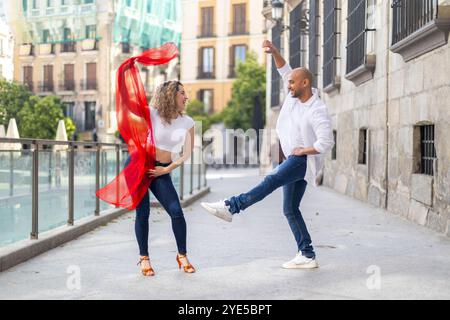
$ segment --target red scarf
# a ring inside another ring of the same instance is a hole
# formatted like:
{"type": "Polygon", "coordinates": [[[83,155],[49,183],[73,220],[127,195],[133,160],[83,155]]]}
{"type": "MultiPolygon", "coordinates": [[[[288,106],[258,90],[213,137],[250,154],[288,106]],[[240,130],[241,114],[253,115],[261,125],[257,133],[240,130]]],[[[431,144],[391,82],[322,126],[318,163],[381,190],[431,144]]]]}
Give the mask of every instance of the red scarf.
{"type": "Polygon", "coordinates": [[[138,69],[135,64],[138,62],[144,65],[156,65],[165,64],[179,55],[178,49],[174,43],[167,43],[160,47],[149,49],[140,55],[126,60],[119,68],[117,72],[116,95],[116,106],[118,129],[128,146],[128,150],[131,157],[131,161],[114,180],[104,187],[96,191],[96,196],[108,203],[131,210],[135,209],[147,191],[153,179],[146,173],[150,169],[154,169],[155,165],[156,151],[149,108],[144,87],[138,69]]]}

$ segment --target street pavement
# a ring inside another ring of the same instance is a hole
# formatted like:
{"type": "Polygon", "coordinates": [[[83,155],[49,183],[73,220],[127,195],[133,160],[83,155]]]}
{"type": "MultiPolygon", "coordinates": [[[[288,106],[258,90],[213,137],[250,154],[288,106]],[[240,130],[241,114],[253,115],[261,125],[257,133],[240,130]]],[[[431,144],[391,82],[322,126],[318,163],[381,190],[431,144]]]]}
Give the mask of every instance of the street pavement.
{"type": "Polygon", "coordinates": [[[381,209],[345,196],[325,187],[316,188],[308,187],[300,207],[312,237],[320,268],[312,270],[284,270],[280,265],[296,255],[296,244],[282,212],[282,193],[281,188],[234,218],[230,224],[208,214],[199,205],[200,201],[214,201],[249,190],[263,178],[258,169],[222,169],[208,171],[208,183],[211,187],[211,193],[184,210],[188,228],[188,256],[198,272],[194,274],[186,274],[179,270],[175,260],[176,248],[169,217],[163,210],[152,208],[150,230],[150,257],[156,273],[155,277],[142,277],[137,266],[138,254],[134,233],[134,211],[73,241],[19,265],[0,274],[0,299],[226,299],[450,299],[450,239],[381,209]]]}

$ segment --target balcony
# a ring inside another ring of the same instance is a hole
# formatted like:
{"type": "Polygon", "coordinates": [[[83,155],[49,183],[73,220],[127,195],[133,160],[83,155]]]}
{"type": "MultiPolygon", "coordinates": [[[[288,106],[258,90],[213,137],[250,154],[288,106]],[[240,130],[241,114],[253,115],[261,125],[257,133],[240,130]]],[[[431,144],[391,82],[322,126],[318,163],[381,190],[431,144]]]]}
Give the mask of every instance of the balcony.
{"type": "Polygon", "coordinates": [[[39,45],[39,55],[53,55],[55,53],[54,46],[53,44],[45,43],[39,45]]]}
{"type": "Polygon", "coordinates": [[[33,56],[34,54],[34,45],[30,44],[21,44],[19,48],[19,56],[33,56]]]}
{"type": "Polygon", "coordinates": [[[80,81],[80,86],[81,90],[86,91],[96,91],[98,88],[98,84],[96,79],[92,80],[84,80],[80,81]]]}
{"type": "Polygon", "coordinates": [[[54,86],[53,82],[39,82],[38,85],[38,92],[41,93],[50,93],[54,92],[54,86]]]}
{"type": "Polygon", "coordinates": [[[94,51],[98,50],[98,40],[94,39],[86,39],[81,42],[82,51],[94,51]]]}
{"type": "Polygon", "coordinates": [[[205,38],[216,37],[215,30],[215,25],[200,25],[198,28],[197,38],[205,38]]]}
{"type": "Polygon", "coordinates": [[[61,44],[61,53],[75,53],[76,51],[76,42],[66,42],[61,44]]]}
{"type": "Polygon", "coordinates": [[[450,27],[450,5],[439,5],[438,0],[416,0],[414,3],[410,1],[393,6],[393,18],[392,41],[391,51],[395,53],[399,53],[406,62],[425,53],[447,44],[450,27]]]}
{"type": "Polygon", "coordinates": [[[59,83],[59,91],[75,91],[75,81],[73,80],[66,80],[64,81],[59,83]]]}
{"type": "Polygon", "coordinates": [[[229,34],[230,36],[237,35],[248,35],[249,33],[249,22],[247,21],[245,22],[230,23],[229,26],[229,34]]]}
{"type": "Polygon", "coordinates": [[[197,79],[215,79],[215,72],[213,71],[204,71],[200,66],[198,69],[197,79]]]}

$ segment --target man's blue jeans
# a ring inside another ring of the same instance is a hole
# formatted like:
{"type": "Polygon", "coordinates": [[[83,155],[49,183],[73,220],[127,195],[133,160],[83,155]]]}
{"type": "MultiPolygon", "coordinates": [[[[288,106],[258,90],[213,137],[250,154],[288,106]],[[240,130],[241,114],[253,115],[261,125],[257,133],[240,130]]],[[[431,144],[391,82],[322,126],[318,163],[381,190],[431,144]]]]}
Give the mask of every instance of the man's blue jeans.
{"type": "Polygon", "coordinates": [[[315,256],[314,250],[311,244],[312,242],[299,208],[300,203],[306,189],[307,183],[304,179],[307,166],[307,156],[291,156],[279,165],[269,174],[264,179],[261,183],[251,190],[238,196],[234,196],[225,201],[231,213],[235,214],[260,201],[279,187],[283,186],[283,210],[297,243],[298,249],[305,257],[314,258],[315,256]]]}

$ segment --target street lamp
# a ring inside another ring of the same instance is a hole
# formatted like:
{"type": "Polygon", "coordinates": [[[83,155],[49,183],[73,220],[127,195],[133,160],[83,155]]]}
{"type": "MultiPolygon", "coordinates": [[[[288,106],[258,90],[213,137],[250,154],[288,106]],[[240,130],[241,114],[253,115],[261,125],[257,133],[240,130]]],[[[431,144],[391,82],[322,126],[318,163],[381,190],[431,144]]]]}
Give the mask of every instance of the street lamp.
{"type": "Polygon", "coordinates": [[[276,21],[281,21],[283,17],[283,3],[282,3],[278,0],[272,0],[272,5],[271,3],[272,11],[272,18],[276,21]]]}

